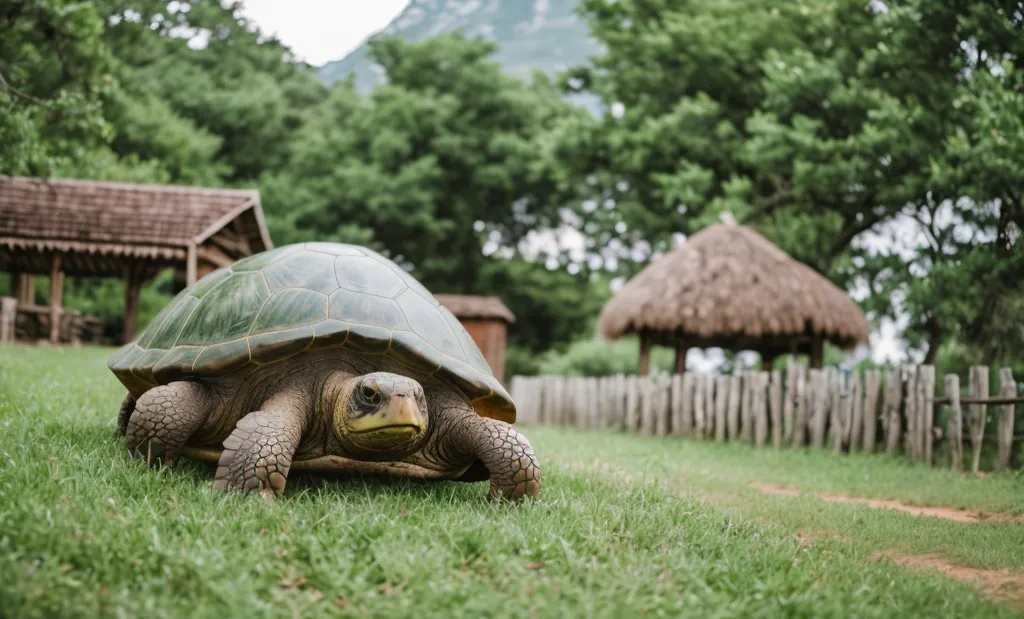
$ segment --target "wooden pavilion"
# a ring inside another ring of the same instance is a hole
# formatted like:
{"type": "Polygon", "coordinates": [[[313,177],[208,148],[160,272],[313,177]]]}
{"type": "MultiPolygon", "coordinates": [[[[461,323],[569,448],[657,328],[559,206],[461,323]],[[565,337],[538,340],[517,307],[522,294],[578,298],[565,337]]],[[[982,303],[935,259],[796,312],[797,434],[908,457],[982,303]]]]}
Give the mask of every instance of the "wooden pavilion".
{"type": "Polygon", "coordinates": [[[640,336],[640,375],[648,374],[651,344],[674,347],[676,372],[683,373],[687,351],[692,347],[758,351],[767,366],[780,354],[809,354],[812,367],[821,367],[824,340],[845,349],[868,342],[869,327],[865,316],[848,294],[809,267],[787,255],[760,234],[728,217],[690,237],[684,244],[646,267],[619,290],[603,309],[598,326],[604,338],[613,339],[632,332],[640,336]]]}
{"type": "Polygon", "coordinates": [[[504,381],[504,371],[507,343],[507,326],[515,322],[515,317],[511,311],[498,297],[446,294],[438,294],[434,297],[454,315],[466,329],[480,349],[485,359],[499,381],[504,381]]]}
{"type": "Polygon", "coordinates": [[[210,271],[271,247],[257,191],[173,186],[142,185],[107,182],[0,176],[0,270],[11,272],[17,311],[43,313],[48,323],[50,342],[60,341],[64,276],[113,277],[124,279],[126,293],[123,338],[126,342],[134,338],[140,286],[165,268],[174,268],[178,285],[189,285],[210,271]],[[34,305],[34,275],[45,275],[50,277],[50,301],[47,309],[34,305]]]}

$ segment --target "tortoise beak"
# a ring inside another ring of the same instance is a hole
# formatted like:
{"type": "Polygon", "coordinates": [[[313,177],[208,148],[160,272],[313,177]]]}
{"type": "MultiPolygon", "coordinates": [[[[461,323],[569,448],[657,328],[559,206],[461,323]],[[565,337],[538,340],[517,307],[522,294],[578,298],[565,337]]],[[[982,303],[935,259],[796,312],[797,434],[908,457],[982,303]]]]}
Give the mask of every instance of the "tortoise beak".
{"type": "Polygon", "coordinates": [[[418,431],[422,431],[423,427],[423,418],[415,399],[408,396],[395,394],[390,399],[386,409],[383,412],[384,418],[382,426],[399,427],[409,427],[414,428],[418,431]]]}

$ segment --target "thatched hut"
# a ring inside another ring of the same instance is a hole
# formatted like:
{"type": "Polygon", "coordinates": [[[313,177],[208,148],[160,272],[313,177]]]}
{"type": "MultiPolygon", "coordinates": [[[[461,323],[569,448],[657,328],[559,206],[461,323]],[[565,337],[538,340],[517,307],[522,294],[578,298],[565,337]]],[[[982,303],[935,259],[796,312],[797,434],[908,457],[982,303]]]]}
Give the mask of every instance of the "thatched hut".
{"type": "Polygon", "coordinates": [[[598,327],[605,338],[614,339],[626,334],[638,333],[641,343],[640,374],[648,373],[651,344],[669,346],[676,349],[676,371],[683,372],[689,347],[758,351],[766,363],[781,354],[810,354],[812,368],[821,366],[824,340],[846,349],[868,342],[869,327],[866,318],[847,293],[804,264],[793,259],[754,230],[737,224],[730,216],[722,223],[713,225],[691,236],[683,245],[649,265],[619,290],[603,309],[598,327]]]}

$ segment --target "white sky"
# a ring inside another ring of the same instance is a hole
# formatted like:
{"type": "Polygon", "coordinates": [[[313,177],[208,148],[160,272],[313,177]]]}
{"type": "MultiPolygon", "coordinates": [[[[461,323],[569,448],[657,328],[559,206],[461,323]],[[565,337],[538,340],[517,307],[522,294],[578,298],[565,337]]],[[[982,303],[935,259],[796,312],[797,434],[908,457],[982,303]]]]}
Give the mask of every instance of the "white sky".
{"type": "Polygon", "coordinates": [[[341,59],[372,34],[384,27],[406,7],[410,0],[288,0],[244,0],[244,13],[259,25],[264,34],[274,35],[293,50],[296,56],[313,65],[321,65],[329,61],[341,59]]]}

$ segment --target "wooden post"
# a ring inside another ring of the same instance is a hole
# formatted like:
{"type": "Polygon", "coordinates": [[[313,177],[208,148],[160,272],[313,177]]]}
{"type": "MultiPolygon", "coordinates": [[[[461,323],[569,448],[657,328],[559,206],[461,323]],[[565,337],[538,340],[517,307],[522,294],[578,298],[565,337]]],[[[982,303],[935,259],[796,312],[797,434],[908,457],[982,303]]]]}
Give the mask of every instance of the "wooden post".
{"type": "MultiPolygon", "coordinates": [[[[983,404],[972,404],[969,409],[970,413],[970,425],[972,449],[972,464],[971,471],[976,474],[979,472],[981,454],[987,411],[987,406],[983,404]]],[[[985,366],[975,366],[970,368],[970,397],[975,398],[984,398],[989,396],[989,368],[985,366]]]]}
{"type": "Polygon", "coordinates": [[[754,440],[757,447],[764,447],[767,438],[769,427],[768,414],[768,404],[767,391],[769,384],[769,379],[770,373],[766,371],[762,371],[755,374],[754,387],[755,387],[754,398],[754,440]]]}
{"type": "Polygon", "coordinates": [[[0,297],[0,343],[14,342],[16,338],[15,326],[17,306],[18,304],[17,299],[13,297],[0,297]]]}
{"type": "Polygon", "coordinates": [[[900,436],[902,429],[900,410],[902,383],[902,372],[900,367],[887,372],[886,377],[884,409],[883,423],[886,429],[886,453],[893,453],[898,449],[900,436]]]}
{"type": "Polygon", "coordinates": [[[61,316],[63,301],[63,282],[62,259],[61,255],[54,253],[51,261],[50,292],[50,331],[49,338],[51,343],[55,343],[59,342],[61,316]]]}
{"type": "Polygon", "coordinates": [[[715,400],[715,438],[717,442],[725,442],[727,434],[727,407],[730,403],[730,377],[726,376],[717,376],[715,379],[715,389],[716,393],[715,400]]]}
{"type": "Polygon", "coordinates": [[[682,405],[683,399],[683,375],[677,374],[671,376],[670,433],[675,436],[681,436],[685,434],[682,405]]]}
{"type": "Polygon", "coordinates": [[[640,377],[634,376],[629,376],[627,380],[626,389],[626,408],[624,418],[624,427],[627,432],[636,432],[638,425],[638,418],[637,411],[639,404],[639,385],[640,377]]]}
{"type": "Polygon", "coordinates": [[[823,448],[825,443],[827,418],[829,411],[830,395],[829,390],[830,384],[828,372],[824,369],[818,369],[813,372],[812,380],[813,384],[813,415],[811,445],[816,448],[823,448]]]}
{"type": "Polygon", "coordinates": [[[851,406],[851,414],[849,418],[849,425],[847,435],[847,447],[849,452],[853,452],[861,449],[861,443],[864,426],[863,420],[864,416],[864,400],[862,396],[862,383],[860,373],[855,371],[852,376],[850,384],[851,406]]]}
{"type": "Polygon", "coordinates": [[[813,336],[810,358],[810,367],[813,368],[818,369],[822,368],[823,360],[823,340],[822,335],[819,333],[813,336]]]}
{"type": "Polygon", "coordinates": [[[782,416],[782,439],[788,444],[792,442],[795,417],[796,379],[796,361],[791,355],[787,359],[787,366],[785,372],[785,383],[782,416]]]}
{"type": "Polygon", "coordinates": [[[791,446],[801,447],[807,444],[808,414],[810,409],[808,395],[809,388],[806,369],[801,365],[794,363],[795,377],[794,382],[792,435],[790,441],[791,446]]]}
{"type": "MultiPolygon", "coordinates": [[[[1002,471],[1009,467],[1013,442],[1013,433],[1015,405],[1010,403],[1000,406],[1000,416],[997,427],[998,445],[998,454],[996,471],[1002,471]]],[[[1017,388],[1013,377],[1011,368],[1001,368],[1000,373],[1000,396],[1005,397],[1017,397],[1017,388]]]]}
{"type": "Polygon", "coordinates": [[[832,373],[831,390],[831,407],[830,420],[833,443],[833,453],[839,453],[843,452],[849,419],[850,389],[846,374],[835,369],[832,373]]]}
{"type": "Polygon", "coordinates": [[[650,341],[646,333],[641,332],[640,337],[639,376],[646,376],[649,374],[650,358],[650,341]]]}
{"type": "Polygon", "coordinates": [[[917,374],[917,366],[908,365],[903,367],[903,373],[906,386],[904,396],[905,415],[907,422],[907,427],[904,435],[905,449],[912,460],[917,460],[920,456],[917,439],[919,418],[918,413],[917,374]]]}
{"type": "Polygon", "coordinates": [[[869,453],[874,452],[875,448],[878,423],[878,397],[880,378],[880,372],[876,370],[870,370],[865,373],[864,423],[863,434],[863,449],[869,453]]]}
{"type": "Polygon", "coordinates": [[[19,305],[35,305],[35,288],[34,277],[30,274],[20,273],[18,277],[16,298],[19,305]]]}
{"type": "Polygon", "coordinates": [[[959,376],[955,374],[949,374],[944,377],[944,393],[949,402],[949,411],[948,432],[950,447],[951,469],[958,472],[963,471],[962,411],[960,401],[960,385],[959,376]]]}
{"type": "Polygon", "coordinates": [[[778,354],[774,351],[760,352],[761,360],[761,369],[766,372],[770,372],[774,369],[773,366],[778,354]]]}
{"type": "Polygon", "coordinates": [[[128,265],[126,270],[125,285],[125,309],[122,339],[125,345],[133,340],[137,321],[137,315],[141,282],[137,270],[136,265],[133,263],[128,265]]]}
{"type": "Polygon", "coordinates": [[[198,267],[197,248],[194,243],[189,243],[187,247],[186,272],[186,286],[192,286],[197,280],[197,271],[198,267]]]}
{"type": "Polygon", "coordinates": [[[734,374],[729,377],[729,396],[728,409],[726,412],[726,423],[728,426],[728,430],[727,434],[730,441],[734,441],[739,438],[739,410],[743,396],[742,383],[743,380],[741,376],[734,374]]]}
{"type": "Polygon", "coordinates": [[[771,413],[771,428],[773,445],[776,450],[780,450],[783,442],[783,376],[781,370],[773,370],[770,374],[771,379],[770,396],[769,400],[771,413]]]}
{"type": "Polygon", "coordinates": [[[702,438],[712,438],[714,433],[715,423],[715,414],[714,403],[716,395],[715,390],[716,383],[715,376],[707,375],[704,385],[705,389],[704,405],[705,409],[705,414],[704,433],[702,438]]]}
{"type": "Polygon", "coordinates": [[[706,374],[696,374],[693,402],[694,432],[694,436],[698,438],[704,438],[706,422],[705,419],[705,399],[706,391],[705,382],[708,377],[706,374]]]}
{"type": "Polygon", "coordinates": [[[755,373],[751,371],[743,374],[743,393],[741,403],[741,422],[740,437],[743,442],[752,443],[754,439],[754,415],[753,411],[754,403],[754,389],[755,373]]]}
{"type": "Polygon", "coordinates": [[[694,415],[693,410],[695,389],[696,385],[695,375],[691,373],[685,373],[682,378],[681,409],[681,421],[680,434],[689,436],[694,434],[694,415]]]}
{"type": "Polygon", "coordinates": [[[924,459],[925,465],[930,468],[933,464],[933,447],[934,435],[933,431],[934,419],[935,375],[935,367],[931,365],[924,365],[919,368],[919,376],[918,381],[920,396],[918,404],[919,408],[918,413],[920,421],[920,428],[919,432],[921,447],[920,457],[924,459]]]}
{"type": "Polygon", "coordinates": [[[685,373],[685,368],[686,358],[689,348],[690,347],[682,342],[678,342],[676,345],[675,362],[675,374],[681,374],[685,373]]]}
{"type": "Polygon", "coordinates": [[[666,436],[669,431],[669,414],[668,405],[671,395],[671,382],[670,377],[660,376],[656,379],[655,420],[655,432],[657,436],[666,436]]]}

